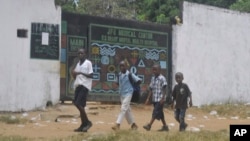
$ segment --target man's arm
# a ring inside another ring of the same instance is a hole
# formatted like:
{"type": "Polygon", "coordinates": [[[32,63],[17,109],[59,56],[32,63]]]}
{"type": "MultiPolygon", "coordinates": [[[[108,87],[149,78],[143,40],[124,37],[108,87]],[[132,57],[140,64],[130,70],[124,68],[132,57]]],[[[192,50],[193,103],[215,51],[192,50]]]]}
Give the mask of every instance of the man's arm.
{"type": "Polygon", "coordinates": [[[192,93],[190,91],[189,100],[189,106],[192,107],[193,106],[192,97],[192,93]]]}
{"type": "Polygon", "coordinates": [[[145,103],[147,106],[150,102],[149,101],[152,95],[152,90],[153,89],[149,88],[149,92],[146,100],[145,103]]]}
{"type": "Polygon", "coordinates": [[[88,78],[93,78],[93,71],[92,64],[90,63],[86,64],[88,65],[88,71],[86,71],[87,73],[80,72],[76,72],[76,75],[80,75],[79,74],[83,75],[88,78]]]}
{"type": "Polygon", "coordinates": [[[175,94],[176,89],[175,91],[176,87],[174,87],[172,94],[172,101],[173,99],[171,107],[174,108],[175,107],[176,97],[176,92],[175,94]]]}
{"type": "Polygon", "coordinates": [[[167,90],[167,85],[164,85],[162,88],[162,95],[163,95],[161,100],[160,101],[161,105],[162,103],[163,105],[166,98],[167,90]]]}
{"type": "Polygon", "coordinates": [[[74,69],[76,68],[72,67],[70,71],[73,78],[76,79],[76,76],[77,74],[74,69]]]}
{"type": "Polygon", "coordinates": [[[187,84],[186,83],[186,87],[188,94],[188,99],[189,97],[188,101],[189,99],[189,103],[188,103],[190,108],[191,107],[193,106],[192,97],[192,93],[189,88],[187,84]]]}
{"type": "Polygon", "coordinates": [[[78,74],[76,75],[81,74],[85,76],[88,78],[93,78],[93,73],[88,74],[86,73],[78,72],[80,73],[76,73],[78,74]]]}
{"type": "Polygon", "coordinates": [[[140,77],[137,76],[133,73],[131,73],[132,78],[135,83],[136,81],[136,85],[140,85],[142,81],[140,77]]]}

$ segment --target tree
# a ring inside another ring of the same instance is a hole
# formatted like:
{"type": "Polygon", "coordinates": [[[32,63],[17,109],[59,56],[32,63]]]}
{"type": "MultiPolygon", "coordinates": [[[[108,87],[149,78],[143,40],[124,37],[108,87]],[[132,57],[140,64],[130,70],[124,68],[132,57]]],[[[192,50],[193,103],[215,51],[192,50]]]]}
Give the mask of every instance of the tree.
{"type": "Polygon", "coordinates": [[[171,20],[172,19],[176,16],[180,16],[180,4],[181,0],[137,0],[139,9],[141,9],[137,11],[138,16],[137,19],[143,21],[149,21],[164,24],[170,24],[171,20]]]}
{"type": "Polygon", "coordinates": [[[63,11],[75,13],[92,15],[96,16],[111,17],[127,19],[135,19],[136,15],[135,9],[136,3],[135,5],[135,0],[56,0],[61,6],[63,11]],[[76,7],[75,1],[78,1],[77,5],[76,7]],[[65,1],[61,4],[61,1],[65,1]]]}
{"type": "Polygon", "coordinates": [[[237,0],[237,2],[231,5],[230,8],[230,9],[235,10],[237,10],[243,12],[250,12],[250,1],[248,0],[237,0]]]}
{"type": "MultiPolygon", "coordinates": [[[[183,0],[55,0],[55,5],[61,5],[63,11],[71,12],[76,13],[83,14],[87,14],[97,16],[110,17],[126,19],[131,19],[141,21],[145,21],[158,23],[163,24],[173,24],[172,18],[173,20],[177,16],[181,17],[181,5],[183,0]]],[[[218,7],[247,12],[250,12],[250,0],[186,0],[186,1],[209,5],[218,7]]]]}

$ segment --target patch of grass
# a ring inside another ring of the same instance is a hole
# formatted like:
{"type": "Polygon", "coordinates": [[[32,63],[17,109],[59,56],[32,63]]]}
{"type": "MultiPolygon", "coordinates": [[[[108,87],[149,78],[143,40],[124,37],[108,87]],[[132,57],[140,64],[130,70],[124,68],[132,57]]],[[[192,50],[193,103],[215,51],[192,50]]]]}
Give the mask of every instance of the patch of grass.
{"type": "Polygon", "coordinates": [[[227,131],[213,132],[206,131],[196,132],[168,132],[163,134],[162,132],[148,132],[144,133],[132,131],[121,131],[111,134],[104,135],[97,137],[92,137],[94,138],[90,141],[129,141],[127,140],[136,141],[167,141],[165,140],[174,141],[212,141],[210,140],[217,141],[228,141],[229,139],[229,134],[227,131]]]}
{"type": "Polygon", "coordinates": [[[208,112],[208,113],[215,110],[216,112],[217,110],[218,115],[223,116],[238,116],[242,118],[245,118],[250,117],[250,105],[240,104],[233,104],[227,103],[229,104],[214,104],[202,106],[201,107],[200,109],[203,111],[208,112]]]}
{"type": "Polygon", "coordinates": [[[171,136],[166,136],[165,140],[178,141],[228,141],[229,139],[229,132],[227,131],[212,132],[210,131],[202,131],[200,132],[190,132],[178,133],[180,132],[170,135],[171,136]]]}
{"type": "Polygon", "coordinates": [[[0,141],[27,141],[27,138],[22,137],[18,136],[0,136],[0,141]]]}
{"type": "MultiPolygon", "coordinates": [[[[172,141],[228,141],[229,139],[229,132],[224,130],[222,131],[213,132],[209,131],[193,132],[187,132],[189,131],[183,132],[166,132],[166,133],[150,131],[148,132],[143,132],[124,130],[120,130],[122,131],[113,132],[106,134],[94,134],[96,135],[91,134],[87,134],[85,133],[67,137],[68,138],[54,139],[44,139],[44,141],[96,141],[167,141],[165,140],[172,141]]],[[[43,141],[43,139],[29,139],[18,136],[0,136],[0,140],[3,141],[32,141],[34,140],[43,141]]]]}
{"type": "Polygon", "coordinates": [[[24,119],[18,118],[14,116],[9,115],[5,115],[0,117],[0,122],[3,122],[9,124],[20,124],[28,122],[27,121],[27,119],[24,119]]]}
{"type": "Polygon", "coordinates": [[[89,134],[83,133],[79,133],[79,134],[67,137],[68,138],[56,138],[48,140],[49,141],[90,141],[92,138],[93,137],[89,134]]]}

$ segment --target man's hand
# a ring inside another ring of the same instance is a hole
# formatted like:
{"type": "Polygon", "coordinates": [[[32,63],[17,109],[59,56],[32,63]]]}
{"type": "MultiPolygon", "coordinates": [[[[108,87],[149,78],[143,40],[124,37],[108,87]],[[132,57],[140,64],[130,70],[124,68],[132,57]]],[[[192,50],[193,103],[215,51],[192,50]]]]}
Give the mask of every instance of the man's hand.
{"type": "Polygon", "coordinates": [[[189,101],[189,106],[192,107],[193,105],[192,101],[189,101]]]}
{"type": "Polygon", "coordinates": [[[163,100],[165,99],[161,99],[160,102],[161,105],[163,105],[165,101],[163,100]]]}
{"type": "Polygon", "coordinates": [[[150,104],[149,99],[148,97],[145,102],[145,105],[149,105],[150,104]]]}
{"type": "Polygon", "coordinates": [[[175,106],[174,102],[172,102],[171,107],[173,110],[175,106]]]}
{"type": "Polygon", "coordinates": [[[73,73],[71,73],[74,79],[76,79],[77,73],[75,70],[70,71],[73,73]]]}
{"type": "Polygon", "coordinates": [[[73,74],[76,75],[78,74],[78,71],[77,73],[74,69],[73,72],[73,74]]]}

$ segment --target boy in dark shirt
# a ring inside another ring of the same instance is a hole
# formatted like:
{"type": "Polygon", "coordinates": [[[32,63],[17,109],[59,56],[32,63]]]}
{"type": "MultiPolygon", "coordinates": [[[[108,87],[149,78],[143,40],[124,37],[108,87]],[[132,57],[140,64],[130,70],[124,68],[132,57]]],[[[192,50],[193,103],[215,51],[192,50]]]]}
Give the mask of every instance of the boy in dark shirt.
{"type": "Polygon", "coordinates": [[[175,79],[177,83],[174,87],[172,95],[173,99],[173,103],[172,108],[175,108],[174,115],[175,113],[175,118],[179,123],[179,131],[185,131],[187,124],[185,122],[185,116],[186,110],[188,107],[188,102],[189,100],[189,105],[191,108],[192,104],[192,98],[190,90],[187,84],[186,84],[182,82],[184,78],[182,73],[181,72],[177,72],[175,75],[175,79]]]}

